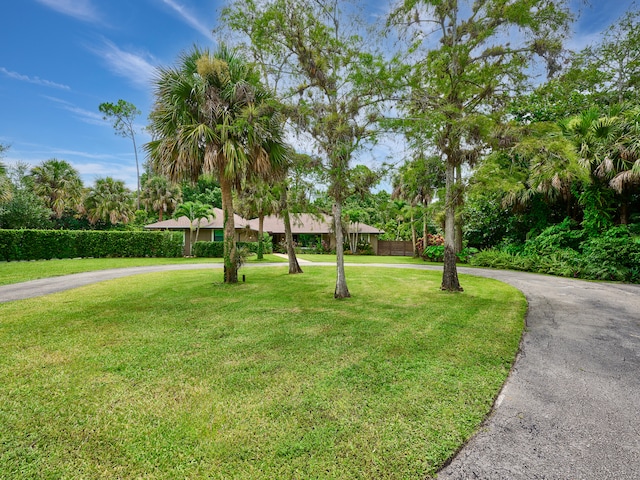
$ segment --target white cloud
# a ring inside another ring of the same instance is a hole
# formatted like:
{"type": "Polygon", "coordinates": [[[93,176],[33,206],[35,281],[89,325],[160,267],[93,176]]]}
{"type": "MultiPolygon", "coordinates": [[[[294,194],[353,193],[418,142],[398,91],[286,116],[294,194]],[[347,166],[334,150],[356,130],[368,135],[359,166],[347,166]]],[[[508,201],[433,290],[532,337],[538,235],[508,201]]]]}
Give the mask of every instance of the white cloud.
{"type": "Polygon", "coordinates": [[[110,163],[101,163],[95,162],[91,163],[72,162],[73,167],[77,169],[86,186],[92,186],[97,178],[111,177],[117,180],[122,180],[127,188],[133,191],[137,190],[137,176],[135,164],[131,165],[126,165],[110,163]]]}
{"type": "Polygon", "coordinates": [[[15,72],[10,71],[3,67],[0,67],[0,72],[6,76],[13,79],[34,84],[48,87],[66,90],[70,90],[70,87],[66,85],[39,78],[38,76],[32,77],[15,72]]]}
{"type": "Polygon", "coordinates": [[[108,40],[104,40],[102,45],[98,47],[91,47],[90,50],[105,61],[109,69],[114,73],[129,80],[138,87],[148,90],[155,75],[156,67],[150,61],[154,60],[150,54],[140,54],[126,51],[121,49],[112,42],[108,40]]]}
{"type": "Polygon", "coordinates": [[[162,2],[173,10],[178,13],[182,20],[204,36],[210,39],[212,38],[211,28],[206,27],[203,23],[200,22],[196,16],[187,10],[187,8],[173,0],[162,0],[162,2]]]}
{"type": "Polygon", "coordinates": [[[67,101],[54,97],[42,95],[43,97],[57,104],[62,108],[74,114],[77,118],[85,123],[96,125],[109,125],[103,119],[102,115],[96,112],[85,110],[67,101]]]}
{"type": "Polygon", "coordinates": [[[90,0],[35,0],[39,3],[62,14],[67,15],[82,21],[94,22],[99,20],[99,14],[92,4],[90,0]]]}
{"type": "Polygon", "coordinates": [[[119,180],[123,180],[128,188],[133,191],[137,188],[137,177],[135,163],[133,159],[133,153],[109,154],[102,154],[26,143],[22,145],[22,149],[10,149],[3,161],[9,168],[19,164],[27,164],[30,168],[52,158],[64,159],[70,163],[80,174],[85,186],[91,186],[96,179],[109,176],[119,180]]]}

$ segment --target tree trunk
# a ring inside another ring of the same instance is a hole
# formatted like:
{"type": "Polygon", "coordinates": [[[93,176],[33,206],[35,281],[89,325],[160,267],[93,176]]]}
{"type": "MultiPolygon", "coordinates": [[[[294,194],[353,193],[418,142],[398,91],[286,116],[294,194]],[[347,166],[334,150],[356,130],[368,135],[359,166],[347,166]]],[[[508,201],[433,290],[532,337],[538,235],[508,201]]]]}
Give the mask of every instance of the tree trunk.
{"type": "Polygon", "coordinates": [[[197,242],[199,235],[200,227],[201,223],[201,219],[198,219],[197,222],[197,226],[195,231],[195,235],[192,239],[191,246],[191,256],[193,256],[193,247],[196,242],[197,242]]]}
{"type": "Polygon", "coordinates": [[[264,214],[260,211],[259,218],[258,243],[257,259],[261,261],[264,257],[263,233],[264,218],[264,214]]]}
{"type": "Polygon", "coordinates": [[[428,221],[426,208],[423,213],[423,248],[426,247],[426,242],[428,233],[428,221]]]}
{"type": "Polygon", "coordinates": [[[354,246],[353,254],[357,254],[357,248],[359,241],[359,222],[355,222],[355,230],[354,235],[355,239],[354,246]]]}
{"type": "Polygon", "coordinates": [[[456,209],[455,186],[455,166],[451,160],[447,158],[446,165],[446,186],[445,209],[445,241],[444,264],[443,275],[441,289],[448,291],[464,291],[460,285],[457,274],[455,246],[455,219],[456,209]]]}
{"type": "Polygon", "coordinates": [[[134,129],[130,128],[130,133],[133,144],[136,165],[137,179],[137,191],[136,204],[137,210],[140,210],[140,201],[141,191],[140,174],[139,163],[137,151],[137,147],[135,139],[135,135],[133,130],[134,129]]]}
{"type": "Polygon", "coordinates": [[[289,274],[298,274],[303,272],[298,263],[294,245],[293,244],[293,238],[287,198],[287,190],[283,187],[280,195],[280,211],[283,218],[284,225],[288,259],[289,263],[289,274]]]}
{"type": "Polygon", "coordinates": [[[415,220],[413,211],[412,209],[411,216],[411,222],[412,238],[413,250],[413,254],[414,258],[419,256],[418,252],[417,243],[417,233],[415,224],[415,220]]]}
{"type": "MultiPolygon", "coordinates": [[[[463,205],[462,179],[461,172],[461,167],[459,164],[456,168],[456,176],[455,199],[456,211],[459,212],[460,211],[459,207],[463,205]]],[[[456,224],[455,249],[455,253],[457,254],[461,252],[463,247],[462,224],[462,220],[459,215],[456,215],[455,224],[456,224]]]]}
{"type": "Polygon", "coordinates": [[[235,225],[234,218],[231,182],[224,177],[224,173],[220,172],[219,178],[222,197],[223,222],[224,228],[224,283],[229,283],[233,284],[238,282],[238,278],[237,251],[235,237],[235,225]]]}
{"type": "Polygon", "coordinates": [[[344,265],[344,239],[341,222],[342,212],[342,207],[340,202],[336,201],[333,206],[333,215],[336,240],[336,245],[337,277],[334,298],[346,298],[351,297],[347,286],[344,265]]]}
{"type": "Polygon", "coordinates": [[[619,211],[620,219],[620,223],[623,225],[628,225],[629,221],[628,203],[626,198],[623,197],[623,198],[621,202],[619,211]]]}

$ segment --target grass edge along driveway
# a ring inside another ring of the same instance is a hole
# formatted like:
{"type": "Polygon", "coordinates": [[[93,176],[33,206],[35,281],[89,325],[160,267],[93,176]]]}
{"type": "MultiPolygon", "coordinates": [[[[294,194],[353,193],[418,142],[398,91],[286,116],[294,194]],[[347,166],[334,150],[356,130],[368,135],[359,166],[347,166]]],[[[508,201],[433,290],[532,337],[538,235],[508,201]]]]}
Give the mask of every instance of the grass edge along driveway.
{"type": "Polygon", "coordinates": [[[501,282],[466,276],[464,295],[439,292],[439,272],[349,267],[349,284],[354,298],[344,301],[332,300],[334,268],[316,267],[293,277],[277,269],[251,268],[251,282],[234,286],[213,283],[210,271],[178,271],[128,277],[36,299],[0,304],[0,470],[15,479],[38,478],[420,478],[433,474],[470,437],[488,413],[516,355],[527,305],[521,293],[501,282]]]}
{"type": "MultiPolygon", "coordinates": [[[[215,265],[224,263],[222,258],[179,257],[181,258],[135,258],[61,259],[30,261],[0,262],[0,286],[38,279],[92,271],[121,268],[156,265],[181,265],[210,263],[215,265]]],[[[349,256],[345,257],[347,263],[427,264],[423,260],[411,257],[389,256],[349,256]]],[[[266,254],[263,260],[257,260],[255,255],[249,257],[247,265],[266,263],[287,263],[287,259],[271,254],[266,254]]],[[[336,263],[335,255],[299,255],[299,259],[306,259],[316,262],[325,262],[336,263]]]]}

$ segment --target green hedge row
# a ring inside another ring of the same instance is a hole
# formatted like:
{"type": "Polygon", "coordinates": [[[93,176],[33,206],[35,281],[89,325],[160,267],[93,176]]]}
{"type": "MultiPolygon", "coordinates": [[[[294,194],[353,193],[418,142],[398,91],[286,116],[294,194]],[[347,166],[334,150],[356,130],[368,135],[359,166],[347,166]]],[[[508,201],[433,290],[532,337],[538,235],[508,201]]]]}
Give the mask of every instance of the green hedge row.
{"type": "Polygon", "coordinates": [[[613,238],[602,237],[590,239],[581,244],[581,251],[568,248],[560,248],[552,252],[536,253],[511,253],[495,249],[482,251],[471,258],[471,264],[477,266],[526,271],[561,276],[597,280],[623,281],[633,283],[640,283],[640,243],[630,238],[613,238]]]}
{"type": "Polygon", "coordinates": [[[100,231],[44,230],[26,230],[0,230],[0,260],[10,261],[23,260],[34,260],[91,257],[95,258],[114,257],[182,257],[182,234],[163,232],[100,231]]]}
{"type": "MultiPolygon", "coordinates": [[[[204,241],[194,242],[192,250],[192,255],[196,257],[221,258],[224,256],[224,243],[219,241],[209,242],[204,241]]],[[[258,253],[258,242],[236,242],[237,248],[246,248],[250,253],[258,253]]],[[[269,242],[264,242],[263,245],[264,249],[264,253],[271,253],[271,246],[269,242]]]]}

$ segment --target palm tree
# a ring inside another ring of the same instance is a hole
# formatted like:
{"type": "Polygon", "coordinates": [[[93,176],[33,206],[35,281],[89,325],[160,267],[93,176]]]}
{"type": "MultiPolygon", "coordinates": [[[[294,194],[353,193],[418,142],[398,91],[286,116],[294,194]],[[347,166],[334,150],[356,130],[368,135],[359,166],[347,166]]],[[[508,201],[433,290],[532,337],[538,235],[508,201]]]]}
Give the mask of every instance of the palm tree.
{"type": "Polygon", "coordinates": [[[609,115],[601,115],[597,109],[591,109],[560,123],[563,133],[574,142],[582,164],[591,175],[592,182],[606,185],[615,190],[620,197],[620,221],[624,224],[628,223],[628,212],[629,194],[635,191],[640,184],[640,108],[636,107],[626,110],[618,106],[613,109],[609,115]]]}
{"type": "Polygon", "coordinates": [[[258,179],[244,188],[239,192],[237,205],[240,215],[246,218],[258,217],[258,244],[257,259],[260,260],[264,258],[263,232],[264,220],[265,216],[272,214],[277,210],[278,200],[274,195],[271,185],[266,181],[258,179]]]}
{"type": "Polygon", "coordinates": [[[444,165],[438,156],[426,157],[420,153],[405,163],[399,170],[392,180],[393,189],[391,198],[408,202],[410,206],[409,215],[411,219],[412,239],[414,247],[414,256],[418,256],[417,245],[417,235],[414,218],[417,213],[421,213],[423,221],[423,238],[428,232],[428,219],[426,213],[426,208],[434,198],[436,190],[444,185],[444,165]]]}
{"type": "Polygon", "coordinates": [[[11,183],[9,179],[6,174],[6,168],[4,164],[0,163],[0,202],[7,202],[11,200],[12,196],[12,192],[11,183]]]}
{"type": "Polygon", "coordinates": [[[34,191],[44,202],[47,208],[53,211],[56,218],[61,218],[65,211],[77,209],[81,201],[83,186],[78,171],[74,168],[66,161],[53,158],[45,161],[41,165],[34,167],[31,171],[34,187],[34,191]]]}
{"type": "Polygon", "coordinates": [[[127,224],[132,217],[134,212],[134,207],[131,193],[125,186],[124,182],[110,177],[97,179],[94,187],[90,188],[85,197],[82,207],[90,223],[95,224],[99,221],[109,222],[112,224],[123,223],[127,224]]]}
{"type": "Polygon", "coordinates": [[[283,140],[283,122],[274,98],[262,86],[259,73],[242,58],[222,46],[213,55],[196,47],[181,56],[179,65],[175,68],[160,68],[156,80],[156,100],[152,114],[150,129],[154,138],[145,147],[156,169],[175,181],[187,179],[195,182],[202,173],[215,175],[221,187],[224,230],[225,283],[237,283],[237,253],[235,239],[233,192],[251,172],[264,175],[287,159],[287,149],[283,140]]]}
{"type": "Polygon", "coordinates": [[[640,107],[637,107],[624,113],[621,121],[619,133],[612,147],[613,156],[615,160],[611,162],[617,166],[615,173],[610,179],[609,184],[622,198],[620,217],[621,223],[627,224],[629,220],[629,212],[628,208],[630,201],[630,194],[637,192],[640,185],[640,107]]]}
{"type": "Polygon", "coordinates": [[[182,199],[182,194],[181,189],[178,185],[169,183],[166,177],[158,176],[153,176],[147,180],[141,193],[140,200],[145,207],[155,212],[158,212],[158,220],[163,222],[163,216],[165,212],[171,214],[182,199]]]}
{"type": "Polygon", "coordinates": [[[523,180],[509,189],[503,199],[503,207],[521,208],[527,205],[537,196],[541,195],[550,203],[562,201],[566,204],[567,216],[571,216],[572,206],[575,200],[572,191],[572,186],[589,182],[589,175],[581,165],[573,145],[563,134],[561,126],[551,122],[537,122],[514,133],[517,137],[512,147],[507,151],[514,169],[522,168],[526,170],[527,174],[523,180]]]}
{"type": "Polygon", "coordinates": [[[215,218],[213,207],[202,203],[198,201],[189,201],[179,205],[175,210],[173,218],[178,218],[184,216],[188,218],[190,222],[190,252],[192,251],[193,245],[197,239],[199,234],[201,223],[203,219],[211,219],[215,218]]]}
{"type": "Polygon", "coordinates": [[[347,235],[349,239],[350,249],[352,254],[357,254],[357,248],[359,240],[359,235],[360,223],[364,223],[367,216],[367,214],[362,208],[353,208],[345,211],[344,214],[347,225],[347,235]]]}

